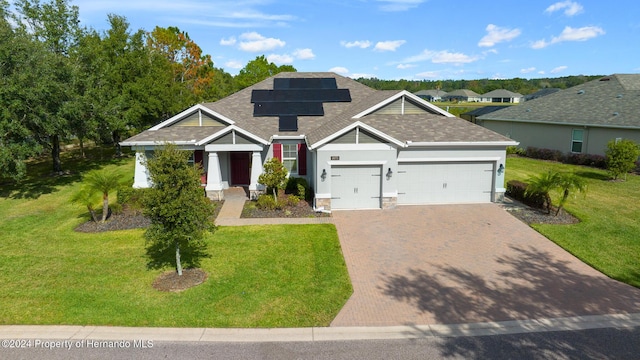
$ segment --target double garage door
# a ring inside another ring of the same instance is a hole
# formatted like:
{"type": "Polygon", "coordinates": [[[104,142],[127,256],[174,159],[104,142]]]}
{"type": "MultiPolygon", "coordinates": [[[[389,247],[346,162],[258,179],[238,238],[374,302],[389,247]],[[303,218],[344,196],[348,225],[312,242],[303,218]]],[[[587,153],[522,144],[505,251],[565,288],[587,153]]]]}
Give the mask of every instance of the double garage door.
{"type": "MultiPolygon", "coordinates": [[[[392,174],[396,179],[398,190],[398,197],[397,201],[398,205],[421,204],[481,203],[491,202],[494,185],[494,164],[490,162],[475,162],[421,163],[410,162],[399,164],[396,173],[392,174]]],[[[333,166],[331,178],[332,195],[331,202],[332,209],[372,209],[381,207],[382,183],[383,179],[381,166],[333,166]]]]}
{"type": "Polygon", "coordinates": [[[492,196],[494,169],[493,162],[456,162],[454,163],[400,163],[397,170],[398,190],[398,204],[440,204],[463,203],[484,203],[491,202],[492,196]]]}

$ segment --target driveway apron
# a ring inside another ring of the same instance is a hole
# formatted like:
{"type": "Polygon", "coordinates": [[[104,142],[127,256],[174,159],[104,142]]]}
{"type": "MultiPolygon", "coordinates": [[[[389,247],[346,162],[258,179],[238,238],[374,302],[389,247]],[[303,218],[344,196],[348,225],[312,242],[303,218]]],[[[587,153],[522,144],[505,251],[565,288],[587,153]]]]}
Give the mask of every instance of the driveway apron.
{"type": "Polygon", "coordinates": [[[333,216],[353,286],[354,292],[331,326],[371,326],[447,324],[566,317],[640,312],[640,290],[609,278],[585,264],[511,215],[495,204],[467,205],[405,206],[390,210],[336,211],[333,216]]]}

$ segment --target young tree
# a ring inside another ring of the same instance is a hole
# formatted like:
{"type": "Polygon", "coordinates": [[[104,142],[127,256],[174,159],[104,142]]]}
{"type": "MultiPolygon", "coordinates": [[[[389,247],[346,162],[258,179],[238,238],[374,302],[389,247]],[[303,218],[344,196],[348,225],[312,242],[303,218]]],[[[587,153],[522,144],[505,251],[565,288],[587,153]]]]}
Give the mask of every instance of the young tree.
{"type": "MultiPolygon", "coordinates": [[[[153,186],[143,197],[144,213],[151,218],[151,224],[145,233],[145,237],[151,245],[147,248],[157,247],[164,249],[174,248],[175,252],[175,260],[174,264],[178,275],[182,276],[181,248],[192,246],[204,246],[204,237],[206,232],[213,232],[215,227],[211,218],[213,214],[213,208],[209,200],[204,195],[200,180],[200,169],[188,163],[189,152],[179,150],[176,145],[166,144],[163,149],[155,151],[154,156],[146,162],[153,186]]],[[[165,252],[160,251],[154,253],[161,254],[165,252]]]]}
{"type": "Polygon", "coordinates": [[[625,181],[626,179],[626,174],[634,168],[640,154],[640,146],[633,141],[627,139],[623,139],[619,141],[612,140],[608,142],[606,152],[605,150],[607,168],[609,173],[613,179],[617,179],[621,174],[625,174],[625,181]]]}
{"type": "Polygon", "coordinates": [[[264,165],[264,172],[260,175],[258,180],[260,184],[262,184],[272,189],[275,203],[277,203],[277,193],[279,189],[285,188],[288,172],[287,170],[279,159],[274,157],[268,161],[264,165]]]}
{"type": "Polygon", "coordinates": [[[561,192],[561,196],[559,201],[557,210],[554,216],[557,216],[566,203],[570,194],[570,192],[575,191],[582,193],[586,192],[586,184],[584,180],[572,173],[563,173],[558,176],[557,186],[561,192]]]}
{"type": "Polygon", "coordinates": [[[85,185],[78,190],[72,197],[70,202],[80,204],[86,206],[90,214],[93,221],[96,222],[98,221],[95,209],[94,210],[94,205],[97,201],[96,197],[96,193],[91,189],[90,189],[85,185]]]}

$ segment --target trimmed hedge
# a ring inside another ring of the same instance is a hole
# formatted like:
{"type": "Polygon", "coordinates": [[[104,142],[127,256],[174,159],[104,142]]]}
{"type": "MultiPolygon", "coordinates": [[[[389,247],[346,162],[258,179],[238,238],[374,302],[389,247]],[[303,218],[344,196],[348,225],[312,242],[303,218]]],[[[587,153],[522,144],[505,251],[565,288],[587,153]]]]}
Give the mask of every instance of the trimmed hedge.
{"type": "Polygon", "coordinates": [[[546,196],[542,193],[534,193],[525,195],[528,184],[518,180],[511,180],[507,182],[506,194],[512,198],[530,206],[535,208],[546,209],[546,196]]]}
{"type": "Polygon", "coordinates": [[[574,153],[564,153],[558,150],[532,147],[527,147],[524,156],[535,159],[555,161],[569,164],[586,166],[604,169],[606,169],[606,158],[601,155],[574,153]]]}

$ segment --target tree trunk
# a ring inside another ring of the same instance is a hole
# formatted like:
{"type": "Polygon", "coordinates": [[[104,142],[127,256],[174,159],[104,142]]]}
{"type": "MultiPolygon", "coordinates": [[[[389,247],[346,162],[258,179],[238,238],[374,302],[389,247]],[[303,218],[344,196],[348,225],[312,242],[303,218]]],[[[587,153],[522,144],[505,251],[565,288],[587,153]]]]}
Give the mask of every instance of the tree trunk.
{"type": "Polygon", "coordinates": [[[52,143],[51,144],[52,148],[51,152],[53,164],[53,169],[54,173],[61,173],[62,169],[61,167],[60,152],[60,140],[58,135],[53,135],[51,139],[52,143]]]}
{"type": "Polygon", "coordinates": [[[277,188],[273,188],[273,194],[275,203],[277,203],[277,193],[278,189],[277,188]]]}
{"type": "Polygon", "coordinates": [[[103,195],[103,203],[102,218],[102,222],[105,222],[108,214],[108,209],[109,209],[108,205],[109,203],[108,199],[108,195],[104,194],[103,195]]]}
{"type": "Polygon", "coordinates": [[[116,153],[115,152],[116,157],[120,157],[122,156],[122,152],[120,144],[120,134],[118,130],[114,130],[112,133],[112,137],[114,142],[116,153]]]}
{"type": "Polygon", "coordinates": [[[97,222],[96,214],[94,210],[91,205],[90,207],[89,204],[87,207],[91,215],[93,221],[96,222],[97,222]]]}
{"type": "Polygon", "coordinates": [[[81,154],[81,156],[83,159],[87,157],[85,155],[84,146],[83,137],[79,137],[79,143],[81,154]]]}
{"type": "Polygon", "coordinates": [[[179,276],[182,276],[182,269],[180,257],[180,248],[179,243],[176,242],[176,269],[179,276]]]}

